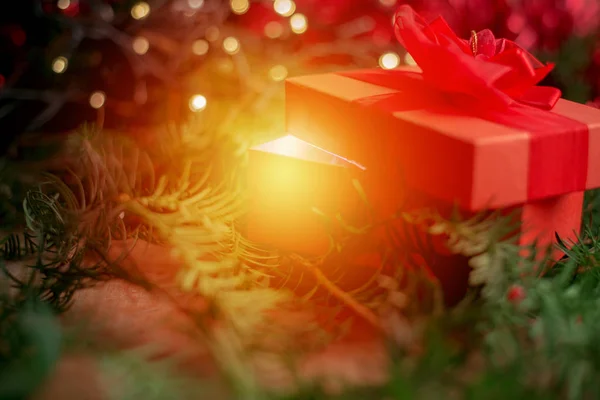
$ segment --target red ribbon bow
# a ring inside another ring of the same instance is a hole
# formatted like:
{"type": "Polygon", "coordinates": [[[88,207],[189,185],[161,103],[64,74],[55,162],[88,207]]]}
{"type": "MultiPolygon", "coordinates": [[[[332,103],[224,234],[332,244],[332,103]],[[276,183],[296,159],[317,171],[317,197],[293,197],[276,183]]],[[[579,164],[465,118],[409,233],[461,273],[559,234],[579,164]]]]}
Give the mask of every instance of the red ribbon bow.
{"type": "Polygon", "coordinates": [[[507,107],[516,101],[544,109],[551,109],[562,95],[557,88],[535,86],[554,68],[553,64],[543,64],[532,55],[513,42],[505,39],[496,39],[490,30],[484,30],[473,35],[469,41],[461,39],[454,33],[444,19],[440,17],[428,24],[409,6],[405,5],[396,10],[394,27],[396,35],[399,41],[411,55],[421,69],[423,78],[428,84],[443,92],[467,95],[483,101],[490,107],[507,107]]]}
{"type": "Polygon", "coordinates": [[[368,70],[342,72],[341,75],[397,91],[393,93],[370,96],[356,100],[360,104],[386,112],[428,109],[437,112],[476,117],[514,128],[523,130],[530,135],[529,156],[528,199],[538,199],[585,189],[586,184],[589,137],[587,125],[550,111],[560,98],[561,94],[557,88],[536,86],[553,68],[554,64],[544,64],[513,42],[505,39],[495,39],[491,31],[485,30],[472,35],[470,40],[459,39],[441,17],[428,24],[408,5],[399,8],[395,16],[395,30],[397,38],[415,60],[420,69],[368,70]]]}

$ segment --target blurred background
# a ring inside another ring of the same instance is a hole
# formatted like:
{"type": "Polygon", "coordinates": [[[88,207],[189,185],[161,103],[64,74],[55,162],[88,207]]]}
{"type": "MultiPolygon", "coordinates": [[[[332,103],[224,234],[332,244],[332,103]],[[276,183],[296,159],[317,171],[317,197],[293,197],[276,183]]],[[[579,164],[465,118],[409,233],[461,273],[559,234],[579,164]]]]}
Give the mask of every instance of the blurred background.
{"type": "Polygon", "coordinates": [[[491,29],[497,36],[513,40],[542,59],[559,63],[547,83],[560,87],[565,97],[580,102],[597,103],[600,89],[600,0],[153,0],[141,1],[119,0],[7,0],[0,14],[0,147],[4,149],[16,136],[25,131],[61,132],[70,130],[85,122],[100,122],[105,128],[137,130],[172,121],[185,121],[191,113],[243,105],[252,117],[240,129],[258,137],[257,130],[267,136],[280,134],[283,127],[282,117],[283,81],[286,77],[328,70],[379,66],[389,68],[413,62],[409,54],[405,54],[393,35],[392,18],[394,10],[401,4],[410,4],[427,18],[442,15],[461,37],[469,38],[471,30],[491,29]]]}

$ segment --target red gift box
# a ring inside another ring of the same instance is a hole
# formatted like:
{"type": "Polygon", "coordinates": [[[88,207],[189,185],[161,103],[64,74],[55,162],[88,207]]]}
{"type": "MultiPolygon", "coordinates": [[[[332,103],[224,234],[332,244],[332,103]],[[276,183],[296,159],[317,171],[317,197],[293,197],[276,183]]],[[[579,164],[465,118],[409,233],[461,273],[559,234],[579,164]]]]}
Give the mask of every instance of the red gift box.
{"type": "Polygon", "coordinates": [[[473,35],[469,41],[458,38],[441,18],[426,24],[410,7],[402,6],[395,15],[396,36],[420,66],[390,70],[366,70],[308,76],[289,79],[286,84],[286,112],[288,132],[308,142],[366,166],[367,192],[383,215],[391,212],[408,193],[414,206],[429,205],[448,209],[455,205],[468,212],[490,209],[518,208],[523,223],[521,241],[528,244],[536,237],[542,245],[549,244],[556,233],[566,238],[573,238],[579,230],[583,191],[600,186],[600,110],[561,99],[558,89],[536,86],[554,66],[543,64],[512,42],[502,39],[496,40],[488,30],[473,35]]]}
{"type": "MultiPolygon", "coordinates": [[[[566,239],[573,239],[579,230],[584,190],[600,186],[600,110],[561,99],[558,89],[535,86],[552,69],[552,65],[544,65],[511,41],[495,39],[488,30],[475,34],[468,41],[457,38],[441,18],[427,24],[408,7],[402,6],[394,17],[397,37],[420,66],[390,70],[367,70],[307,76],[289,79],[286,83],[286,124],[289,133],[313,145],[365,167],[362,181],[370,200],[381,217],[388,217],[401,203],[406,207],[433,206],[442,212],[457,206],[468,213],[489,209],[517,209],[522,225],[521,244],[536,242],[542,247],[552,243],[555,233],[566,239]]],[[[260,238],[261,242],[273,243],[274,236],[289,235],[294,231],[285,219],[279,219],[269,235],[260,238]]],[[[302,240],[287,240],[288,248],[295,251],[302,240]]]]}
{"type": "MultiPolygon", "coordinates": [[[[575,133],[558,124],[535,136],[536,132],[530,132],[472,116],[421,107],[414,109],[393,112],[368,103],[371,99],[397,95],[399,91],[337,74],[325,74],[289,79],[286,85],[287,131],[304,140],[366,166],[369,179],[365,180],[367,191],[382,216],[391,214],[405,195],[404,190],[419,194],[413,205],[457,206],[468,212],[490,209],[520,207],[523,225],[522,243],[529,243],[536,237],[543,246],[551,242],[555,232],[566,238],[574,238],[579,229],[584,190],[600,186],[600,112],[594,108],[560,99],[549,113],[577,121],[586,129],[575,133]],[[390,183],[404,181],[405,189],[392,190],[390,183]]],[[[410,104],[410,94],[400,108],[410,104]]],[[[372,71],[384,74],[389,72],[372,71]]]]}
{"type": "MultiPolygon", "coordinates": [[[[473,211],[489,208],[509,207],[600,186],[600,111],[587,106],[560,99],[551,111],[542,112],[575,123],[578,130],[573,130],[573,125],[549,124],[531,131],[488,120],[440,105],[430,108],[425,104],[411,101],[412,93],[403,93],[388,87],[376,85],[352,78],[352,74],[324,74],[289,79],[286,84],[286,112],[288,132],[308,142],[358,162],[382,178],[393,178],[400,172],[408,186],[450,203],[457,202],[462,209],[473,211]],[[397,105],[398,111],[390,111],[397,105]]],[[[358,71],[359,77],[362,73],[388,77],[390,71],[358,71]]]]}

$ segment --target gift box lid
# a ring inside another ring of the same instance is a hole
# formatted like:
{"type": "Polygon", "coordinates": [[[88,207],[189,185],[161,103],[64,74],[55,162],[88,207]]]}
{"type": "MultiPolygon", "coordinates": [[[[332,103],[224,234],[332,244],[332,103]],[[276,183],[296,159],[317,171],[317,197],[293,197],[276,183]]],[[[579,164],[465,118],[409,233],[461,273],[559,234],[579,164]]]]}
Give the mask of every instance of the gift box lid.
{"type": "Polygon", "coordinates": [[[323,164],[327,164],[333,166],[358,168],[363,171],[365,167],[355,162],[345,159],[338,155],[332,153],[300,139],[290,134],[288,134],[267,142],[255,146],[251,148],[250,152],[258,152],[267,153],[276,156],[286,157],[323,164]]]}

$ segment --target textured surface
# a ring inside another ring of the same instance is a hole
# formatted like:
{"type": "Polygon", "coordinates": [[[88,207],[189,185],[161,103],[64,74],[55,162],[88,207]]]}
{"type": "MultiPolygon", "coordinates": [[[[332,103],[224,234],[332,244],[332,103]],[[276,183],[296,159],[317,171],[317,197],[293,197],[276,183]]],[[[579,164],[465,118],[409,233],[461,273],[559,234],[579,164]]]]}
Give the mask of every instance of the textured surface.
{"type": "MultiPolygon", "coordinates": [[[[199,377],[211,376],[216,373],[216,369],[207,350],[200,339],[190,334],[193,325],[174,303],[173,299],[189,308],[200,309],[205,303],[196,296],[177,292],[172,282],[178,265],[164,248],[150,245],[138,245],[127,260],[162,287],[169,296],[159,291],[152,293],[123,282],[111,281],[80,292],[72,308],[64,317],[64,324],[90,330],[94,337],[123,349],[154,349],[150,354],[152,360],[174,355],[181,361],[186,374],[199,377]]],[[[374,384],[385,380],[385,347],[378,341],[373,339],[371,328],[357,320],[349,334],[343,339],[335,342],[302,358],[298,365],[299,376],[305,380],[321,382],[332,390],[345,383],[356,384],[374,384]]],[[[98,366],[92,358],[67,354],[59,364],[54,374],[35,400],[68,399],[106,399],[106,387],[109,383],[98,375],[98,366]]],[[[257,353],[253,363],[263,383],[274,388],[286,388],[292,383],[292,375],[283,369],[280,362],[272,362],[273,353],[257,353]]]]}

